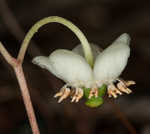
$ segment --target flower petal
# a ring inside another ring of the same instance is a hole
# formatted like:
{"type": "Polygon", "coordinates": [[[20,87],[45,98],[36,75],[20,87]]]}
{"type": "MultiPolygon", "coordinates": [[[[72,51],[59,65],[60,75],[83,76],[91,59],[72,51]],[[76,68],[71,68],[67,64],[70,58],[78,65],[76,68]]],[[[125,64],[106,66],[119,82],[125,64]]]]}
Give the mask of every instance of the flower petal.
{"type": "MultiPolygon", "coordinates": [[[[99,47],[99,46],[92,43],[90,45],[93,53],[94,59],[95,62],[96,57],[103,51],[102,48],[99,47]]],[[[84,57],[84,54],[83,49],[81,44],[77,45],[74,49],[71,50],[77,54],[82,55],[80,56],[84,57]]]]}
{"type": "Polygon", "coordinates": [[[52,66],[51,65],[48,57],[44,56],[39,56],[35,57],[32,61],[32,63],[37,65],[41,67],[42,68],[46,69],[50,71],[52,70],[52,66]]]}
{"type": "Polygon", "coordinates": [[[48,70],[57,77],[61,79],[67,83],[77,83],[91,81],[93,78],[93,74],[92,70],[89,65],[85,60],[84,58],[79,55],[76,54],[71,51],[63,49],[60,49],[55,51],[47,58],[48,57],[40,58],[42,57],[37,57],[32,61],[36,64],[42,67],[47,69],[48,70]]]}
{"type": "Polygon", "coordinates": [[[94,74],[95,80],[101,81],[104,82],[108,82],[108,83],[113,81],[121,74],[125,67],[127,63],[128,58],[130,54],[130,49],[129,47],[130,39],[129,35],[125,33],[126,34],[123,34],[113,42],[114,43],[107,48],[100,54],[98,56],[95,62],[94,69],[94,74]]]}

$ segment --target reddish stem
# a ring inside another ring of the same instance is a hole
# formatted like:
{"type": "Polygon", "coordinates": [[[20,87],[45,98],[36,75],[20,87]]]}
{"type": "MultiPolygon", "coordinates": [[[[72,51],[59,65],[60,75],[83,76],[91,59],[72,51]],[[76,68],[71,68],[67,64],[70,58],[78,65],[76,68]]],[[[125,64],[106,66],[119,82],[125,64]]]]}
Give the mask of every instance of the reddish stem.
{"type": "Polygon", "coordinates": [[[40,134],[40,133],[37,123],[33,108],[31,101],[30,95],[28,89],[27,84],[23,71],[22,65],[20,64],[18,64],[18,65],[14,67],[14,70],[16,74],[16,76],[18,80],[21,91],[21,92],[25,106],[29,120],[33,133],[34,134],[40,134]]]}

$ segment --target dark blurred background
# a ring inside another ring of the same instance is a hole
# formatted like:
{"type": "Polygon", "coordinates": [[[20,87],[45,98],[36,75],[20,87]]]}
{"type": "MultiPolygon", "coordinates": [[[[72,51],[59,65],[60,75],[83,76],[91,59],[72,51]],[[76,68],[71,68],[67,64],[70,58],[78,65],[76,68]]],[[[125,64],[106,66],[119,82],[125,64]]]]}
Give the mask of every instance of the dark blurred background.
{"type": "MultiPolygon", "coordinates": [[[[133,93],[129,95],[124,95],[115,100],[113,99],[106,99],[104,104],[100,107],[95,109],[91,109],[85,106],[83,100],[76,104],[74,103],[70,104],[70,100],[65,100],[60,104],[52,97],[62,87],[64,83],[56,78],[47,71],[36,66],[31,63],[32,58],[38,55],[48,55],[56,49],[60,48],[71,49],[77,45],[79,41],[73,33],[63,26],[59,24],[49,24],[40,29],[40,30],[34,37],[30,45],[23,65],[31,95],[32,100],[36,113],[41,132],[41,134],[58,134],[56,133],[86,134],[150,134],[150,93],[149,89],[150,61],[150,1],[142,0],[143,1],[133,0],[62,0],[0,0],[0,39],[8,50],[13,56],[17,56],[20,46],[25,34],[33,24],[42,18],[55,15],[67,18],[79,27],[85,34],[90,42],[98,44],[103,48],[105,48],[116,38],[123,33],[129,33],[132,39],[131,44],[131,55],[127,66],[121,78],[135,80],[137,84],[131,87],[133,93]]],[[[24,106],[17,81],[13,71],[3,58],[4,57],[0,56],[0,134],[30,134],[31,132],[29,124],[24,106]]]]}

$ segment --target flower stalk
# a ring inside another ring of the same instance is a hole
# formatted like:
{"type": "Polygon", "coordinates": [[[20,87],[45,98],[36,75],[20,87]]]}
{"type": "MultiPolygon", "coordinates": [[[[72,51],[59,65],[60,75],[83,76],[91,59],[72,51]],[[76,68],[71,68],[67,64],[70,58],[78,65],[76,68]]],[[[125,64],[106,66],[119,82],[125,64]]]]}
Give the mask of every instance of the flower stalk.
{"type": "Polygon", "coordinates": [[[17,59],[21,61],[23,61],[25,54],[27,48],[31,39],[35,33],[39,30],[40,27],[49,23],[59,23],[67,27],[68,28],[77,36],[81,43],[83,48],[84,54],[85,57],[90,66],[93,67],[94,62],[93,60],[93,56],[90,45],[89,45],[88,41],[85,36],[78,27],[73,24],[73,23],[68,20],[65,19],[61,17],[55,16],[50,16],[52,17],[48,17],[43,19],[39,21],[31,27],[31,28],[26,35],[22,43],[21,48],[19,52],[18,57],[17,59]]]}

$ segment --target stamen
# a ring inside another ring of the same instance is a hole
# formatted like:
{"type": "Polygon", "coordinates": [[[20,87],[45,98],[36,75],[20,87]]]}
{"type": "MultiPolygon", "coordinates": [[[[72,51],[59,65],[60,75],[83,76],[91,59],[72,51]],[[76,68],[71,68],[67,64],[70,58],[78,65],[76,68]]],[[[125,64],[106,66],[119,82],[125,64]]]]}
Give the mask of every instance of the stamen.
{"type": "Polygon", "coordinates": [[[122,93],[116,88],[114,84],[110,84],[109,86],[108,84],[108,93],[109,97],[113,97],[112,96],[115,98],[117,98],[117,94],[122,95],[122,93]]]}
{"type": "Polygon", "coordinates": [[[93,88],[90,90],[89,97],[88,96],[89,99],[94,96],[97,98],[98,96],[98,88],[93,88]]]}
{"type": "Polygon", "coordinates": [[[128,88],[127,88],[125,84],[121,82],[120,81],[117,85],[117,88],[121,91],[125,93],[130,94],[132,91],[128,88]]]}
{"type": "Polygon", "coordinates": [[[70,94],[70,89],[65,87],[64,87],[62,88],[61,88],[60,92],[56,93],[54,96],[55,98],[60,97],[58,101],[58,103],[62,102],[63,100],[67,98],[70,94]]]}
{"type": "Polygon", "coordinates": [[[125,81],[125,84],[127,87],[131,85],[135,85],[136,84],[135,81],[125,81]]]}
{"type": "Polygon", "coordinates": [[[73,101],[77,102],[82,98],[84,93],[82,89],[80,88],[76,88],[75,91],[74,96],[73,94],[71,102],[75,102],[73,101]]]}

